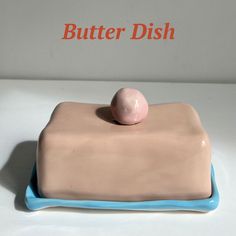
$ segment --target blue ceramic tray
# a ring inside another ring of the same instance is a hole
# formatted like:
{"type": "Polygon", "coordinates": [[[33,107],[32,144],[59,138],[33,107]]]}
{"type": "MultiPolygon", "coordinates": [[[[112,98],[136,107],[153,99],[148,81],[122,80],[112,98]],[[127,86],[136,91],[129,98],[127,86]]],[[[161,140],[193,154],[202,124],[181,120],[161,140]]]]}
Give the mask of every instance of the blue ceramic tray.
{"type": "Polygon", "coordinates": [[[147,211],[175,211],[179,210],[184,211],[194,211],[207,212],[216,209],[219,203],[219,195],[217,187],[215,180],[215,176],[213,166],[211,168],[212,194],[210,198],[205,199],[195,200],[152,200],[148,201],[128,202],[113,201],[81,200],[67,200],[61,199],[43,198],[39,196],[37,189],[37,182],[36,171],[34,167],[32,177],[30,183],[27,187],[25,197],[25,202],[28,209],[33,210],[39,210],[44,208],[53,207],[70,207],[77,208],[96,209],[119,210],[147,211]]]}

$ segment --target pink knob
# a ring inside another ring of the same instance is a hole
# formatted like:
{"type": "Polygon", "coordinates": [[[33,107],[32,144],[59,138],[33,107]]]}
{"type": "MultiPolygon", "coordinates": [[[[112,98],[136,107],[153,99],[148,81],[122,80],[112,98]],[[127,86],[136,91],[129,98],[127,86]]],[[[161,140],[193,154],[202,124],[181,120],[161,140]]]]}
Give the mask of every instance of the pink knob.
{"type": "Polygon", "coordinates": [[[113,116],[115,120],[121,124],[131,125],[134,124],[138,123],[145,119],[148,113],[148,104],[143,94],[139,91],[135,89],[131,88],[121,88],[121,89],[117,91],[113,98],[111,102],[111,111],[113,116]]]}

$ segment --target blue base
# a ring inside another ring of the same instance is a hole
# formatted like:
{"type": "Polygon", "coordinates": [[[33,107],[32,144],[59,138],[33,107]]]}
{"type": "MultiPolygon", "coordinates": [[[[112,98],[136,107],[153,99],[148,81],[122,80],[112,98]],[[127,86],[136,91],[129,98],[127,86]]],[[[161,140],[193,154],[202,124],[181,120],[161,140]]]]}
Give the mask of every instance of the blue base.
{"type": "Polygon", "coordinates": [[[28,209],[33,210],[39,210],[44,208],[53,207],[70,207],[77,208],[96,209],[119,210],[149,211],[175,211],[179,210],[184,211],[194,211],[207,212],[216,209],[219,203],[219,195],[217,187],[215,180],[215,176],[213,167],[212,165],[211,171],[212,191],[212,196],[206,199],[194,200],[156,200],[146,201],[126,202],[114,201],[80,200],[67,200],[61,199],[43,198],[39,196],[37,189],[37,180],[35,168],[34,168],[32,176],[30,183],[27,187],[25,197],[25,202],[28,209]]]}

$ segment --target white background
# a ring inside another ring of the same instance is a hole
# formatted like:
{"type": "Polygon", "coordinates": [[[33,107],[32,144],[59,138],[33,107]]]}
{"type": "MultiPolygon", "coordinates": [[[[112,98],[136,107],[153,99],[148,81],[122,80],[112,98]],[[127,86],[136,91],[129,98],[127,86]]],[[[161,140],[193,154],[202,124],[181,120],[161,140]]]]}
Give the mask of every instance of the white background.
{"type": "Polygon", "coordinates": [[[102,235],[133,235],[137,236],[176,235],[184,236],[195,235],[223,235],[232,236],[236,235],[235,227],[236,197],[236,173],[235,169],[236,161],[235,155],[236,151],[236,128],[235,124],[236,116],[235,110],[236,102],[236,85],[210,84],[189,84],[149,83],[102,82],[66,81],[27,81],[1,80],[0,85],[0,196],[0,235],[20,235],[24,236],[51,235],[102,235]],[[213,147],[213,155],[212,159],[215,169],[221,200],[219,207],[214,211],[206,214],[198,213],[147,213],[141,212],[137,213],[123,212],[70,209],[58,209],[27,212],[23,201],[25,188],[28,183],[35,157],[36,143],[39,133],[46,124],[54,107],[61,101],[77,101],[95,103],[109,103],[112,96],[119,87],[134,87],[141,90],[145,95],[150,103],[159,103],[180,101],[191,103],[200,114],[202,122],[210,137],[213,147]]]}
{"type": "Polygon", "coordinates": [[[235,12],[236,4],[235,0],[146,0],[33,0],[0,0],[0,78],[57,79],[76,79],[115,80],[168,81],[231,82],[236,81],[236,48],[235,44],[236,34],[236,16],[235,12]],[[94,25],[99,26],[130,27],[133,23],[162,24],[169,21],[176,28],[175,41],[130,41],[127,34],[119,41],[63,41],[64,23],[74,23],[84,27],[94,25]]]}

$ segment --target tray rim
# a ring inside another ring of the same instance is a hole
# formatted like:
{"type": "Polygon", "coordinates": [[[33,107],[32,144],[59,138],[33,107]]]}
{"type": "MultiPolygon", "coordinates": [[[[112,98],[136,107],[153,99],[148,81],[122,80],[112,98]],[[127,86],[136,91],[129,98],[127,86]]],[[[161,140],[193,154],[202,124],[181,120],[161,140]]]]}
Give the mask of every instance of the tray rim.
{"type": "Polygon", "coordinates": [[[36,169],[35,164],[31,176],[30,182],[26,189],[25,194],[25,201],[26,207],[30,210],[34,211],[52,207],[66,207],[75,208],[90,209],[113,210],[140,211],[189,211],[208,212],[213,210],[218,207],[220,198],[215,178],[215,173],[213,165],[211,163],[211,172],[212,194],[209,198],[204,199],[188,200],[153,200],[129,202],[121,201],[114,201],[92,200],[72,200],[49,198],[44,198],[39,196],[37,188],[36,169]]]}

